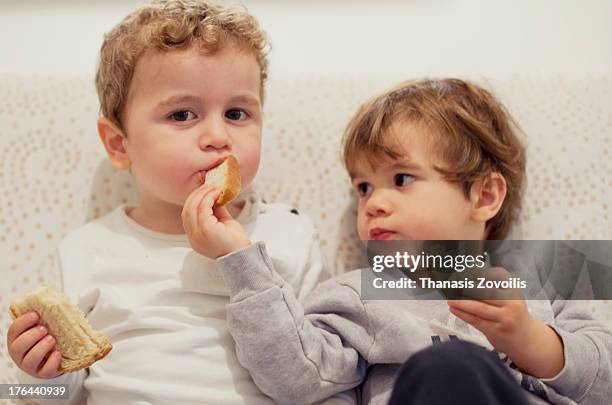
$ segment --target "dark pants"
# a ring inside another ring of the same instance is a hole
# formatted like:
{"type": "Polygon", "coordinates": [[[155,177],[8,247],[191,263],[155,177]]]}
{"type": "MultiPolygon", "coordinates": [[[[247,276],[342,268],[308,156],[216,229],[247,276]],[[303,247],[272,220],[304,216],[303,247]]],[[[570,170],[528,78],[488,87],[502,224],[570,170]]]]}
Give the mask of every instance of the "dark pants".
{"type": "Polygon", "coordinates": [[[389,404],[390,405],[418,404],[435,405],[439,404],[466,405],[484,404],[489,405],[509,405],[528,404],[525,394],[506,368],[497,355],[474,344],[456,340],[446,342],[439,343],[418,352],[407,360],[399,372],[389,404]]]}

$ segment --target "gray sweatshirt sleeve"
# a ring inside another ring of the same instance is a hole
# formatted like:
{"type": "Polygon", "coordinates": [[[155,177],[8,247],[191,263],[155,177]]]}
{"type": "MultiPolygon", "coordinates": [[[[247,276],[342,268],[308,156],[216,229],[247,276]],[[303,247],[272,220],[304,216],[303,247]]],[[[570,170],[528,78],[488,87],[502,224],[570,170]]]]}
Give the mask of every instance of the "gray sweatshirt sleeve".
{"type": "Polygon", "coordinates": [[[600,404],[609,403],[612,397],[612,331],[601,322],[594,319],[589,309],[587,302],[575,300],[555,300],[552,304],[555,315],[555,323],[552,327],[563,340],[565,363],[564,367],[558,375],[550,379],[542,379],[542,381],[554,388],[558,392],[581,404],[600,404]]]}
{"type": "Polygon", "coordinates": [[[562,339],[565,363],[562,370],[552,378],[540,380],[558,392],[580,404],[591,404],[596,405],[609,403],[612,396],[612,330],[599,320],[595,320],[586,300],[566,299],[568,296],[573,298],[586,296],[588,291],[593,291],[592,281],[587,271],[588,267],[585,262],[588,257],[584,253],[589,251],[581,241],[573,241],[570,245],[558,242],[544,242],[538,245],[535,264],[542,279],[541,281],[551,279],[562,271],[569,271],[562,265],[567,264],[567,269],[577,270],[575,282],[556,283],[558,295],[553,297],[551,304],[554,315],[554,324],[550,325],[562,339]],[[581,248],[576,251],[572,246],[581,248]]]}
{"type": "Polygon", "coordinates": [[[368,325],[367,314],[358,293],[350,287],[342,285],[333,279],[322,283],[304,302],[304,307],[299,303],[291,287],[276,274],[263,243],[259,242],[245,249],[217,259],[218,266],[222,271],[231,296],[227,311],[228,328],[235,341],[238,360],[251,374],[258,387],[280,404],[308,404],[323,400],[337,393],[353,388],[362,382],[365,376],[367,354],[374,341],[374,336],[368,325]]]}

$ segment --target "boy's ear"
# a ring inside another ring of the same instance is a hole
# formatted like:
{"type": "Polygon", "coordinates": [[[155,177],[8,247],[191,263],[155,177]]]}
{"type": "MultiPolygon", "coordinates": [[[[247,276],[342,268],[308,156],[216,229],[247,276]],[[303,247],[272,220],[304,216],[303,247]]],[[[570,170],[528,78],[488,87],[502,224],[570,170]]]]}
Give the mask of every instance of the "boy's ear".
{"type": "Polygon", "coordinates": [[[492,172],[483,178],[473,183],[470,192],[470,200],[472,204],[472,220],[480,222],[485,222],[491,219],[499,212],[505,198],[507,189],[505,179],[500,173],[492,172]]]}
{"type": "Polygon", "coordinates": [[[120,170],[128,170],[131,164],[129,157],[126,152],[124,144],[125,135],[123,131],[117,127],[114,123],[105,117],[102,117],[98,119],[97,127],[99,136],[104,146],[114,168],[120,170]]]}

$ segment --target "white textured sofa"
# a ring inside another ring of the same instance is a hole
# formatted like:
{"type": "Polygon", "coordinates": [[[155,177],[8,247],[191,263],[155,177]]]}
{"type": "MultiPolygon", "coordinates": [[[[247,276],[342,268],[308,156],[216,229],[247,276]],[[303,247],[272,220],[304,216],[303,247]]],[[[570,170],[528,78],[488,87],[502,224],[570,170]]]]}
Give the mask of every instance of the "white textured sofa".
{"type": "MultiPolygon", "coordinates": [[[[92,78],[79,76],[51,77],[0,77],[0,360],[0,383],[16,382],[15,369],[6,351],[6,333],[9,322],[8,305],[13,296],[30,291],[43,284],[59,287],[58,274],[52,260],[55,247],[64,234],[91,219],[109,211],[120,202],[134,201],[136,195],[129,177],[110,168],[96,133],[98,106],[92,78]]],[[[511,77],[501,80],[478,80],[497,92],[521,124],[528,137],[528,185],[522,218],[513,236],[528,239],[612,239],[612,83],[609,78],[584,77],[580,79],[511,77]]],[[[354,208],[351,204],[348,180],[339,161],[339,141],[345,124],[358,105],[371,95],[397,82],[389,78],[372,78],[295,77],[277,78],[270,83],[265,110],[264,151],[256,185],[267,200],[287,202],[313,218],[320,229],[322,243],[336,272],[355,266],[358,250],[353,230],[354,208]]],[[[612,302],[584,302],[612,325],[612,302]]]]}

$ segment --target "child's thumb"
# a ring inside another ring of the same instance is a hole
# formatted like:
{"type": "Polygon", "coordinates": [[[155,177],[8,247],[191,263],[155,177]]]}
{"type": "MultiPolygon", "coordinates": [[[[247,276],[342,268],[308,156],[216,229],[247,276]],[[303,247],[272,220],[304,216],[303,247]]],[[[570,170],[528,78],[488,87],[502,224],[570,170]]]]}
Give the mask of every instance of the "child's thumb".
{"type": "Polygon", "coordinates": [[[213,212],[214,216],[218,219],[219,222],[225,222],[229,220],[233,220],[233,218],[225,206],[220,206],[222,207],[213,207],[213,212]]]}

